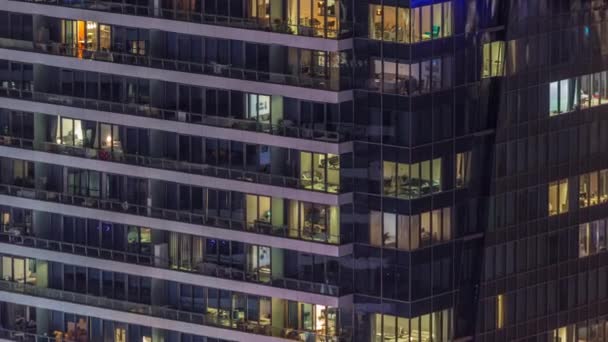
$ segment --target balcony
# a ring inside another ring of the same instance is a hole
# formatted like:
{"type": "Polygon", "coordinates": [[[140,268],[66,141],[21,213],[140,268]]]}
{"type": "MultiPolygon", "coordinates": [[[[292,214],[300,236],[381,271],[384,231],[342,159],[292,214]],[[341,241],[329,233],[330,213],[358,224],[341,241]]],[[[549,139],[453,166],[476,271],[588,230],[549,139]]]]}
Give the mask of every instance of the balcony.
{"type": "Polygon", "coordinates": [[[5,146],[42,152],[65,155],[76,157],[138,166],[205,176],[267,185],[329,193],[340,193],[339,184],[324,184],[324,186],[314,186],[311,182],[294,177],[283,176],[242,170],[218,167],[205,164],[198,164],[180,161],[129,154],[110,150],[89,148],[39,141],[7,136],[0,136],[0,146],[5,146]]]}
{"type": "MultiPolygon", "coordinates": [[[[207,262],[201,262],[193,265],[187,270],[174,264],[172,260],[150,255],[139,254],[53,240],[38,238],[33,236],[21,235],[21,227],[14,227],[4,226],[0,233],[0,243],[8,243],[15,245],[88,257],[156,268],[232,280],[240,282],[254,283],[289,290],[306,292],[335,297],[342,295],[339,286],[287,278],[274,277],[271,273],[267,279],[262,279],[254,273],[235,268],[223,266],[207,262]]],[[[205,285],[203,281],[196,284],[205,285]]]]}
{"type": "Polygon", "coordinates": [[[309,140],[324,143],[341,143],[351,141],[366,135],[363,127],[345,129],[334,131],[301,128],[286,123],[278,125],[263,123],[251,120],[207,115],[163,109],[144,104],[114,102],[33,91],[23,90],[5,87],[0,87],[0,97],[12,98],[22,100],[86,109],[130,115],[140,117],[151,118],[168,121],[190,123],[211,128],[223,128],[232,130],[252,132],[280,137],[309,140]]]}
{"type": "MultiPolygon", "coordinates": [[[[140,321],[147,321],[145,317],[153,317],[170,321],[222,329],[228,334],[239,332],[247,334],[262,335],[277,341],[284,340],[311,341],[337,341],[337,337],[318,335],[313,331],[302,331],[289,328],[282,328],[251,321],[233,321],[222,316],[219,311],[204,314],[177,310],[163,306],[155,306],[124,301],[53,289],[6,281],[0,281],[0,292],[18,294],[39,299],[41,308],[46,304],[54,309],[62,303],[82,305],[92,308],[99,308],[114,311],[114,320],[128,317],[132,319],[138,317],[140,321]],[[136,316],[124,315],[124,312],[136,316]]],[[[241,334],[241,339],[247,336],[241,334]]]]}
{"type": "MultiPolygon", "coordinates": [[[[347,16],[338,13],[343,9],[338,0],[324,1],[312,1],[307,5],[302,2],[301,7],[312,13],[300,13],[299,16],[293,13],[288,13],[289,17],[276,17],[270,18],[267,12],[271,8],[254,8],[246,9],[246,15],[236,16],[203,13],[203,10],[184,10],[176,8],[167,8],[165,1],[162,6],[157,5],[143,5],[132,2],[88,0],[69,1],[63,0],[43,0],[39,1],[19,0],[25,2],[105,12],[142,17],[148,17],[173,20],[191,23],[202,24],[262,31],[288,35],[335,40],[345,39],[352,37],[352,23],[341,19],[347,16]]],[[[298,2],[292,1],[288,4],[274,4],[278,1],[266,1],[266,6],[280,5],[298,8],[298,2]]],[[[173,7],[173,3],[169,2],[169,6],[173,7]]]]}
{"type": "MultiPolygon", "coordinates": [[[[349,238],[329,233],[329,228],[321,235],[312,228],[312,224],[305,225],[299,229],[286,226],[274,226],[270,223],[257,220],[251,224],[242,219],[235,219],[228,217],[215,217],[191,211],[165,209],[91,197],[80,196],[5,184],[0,184],[0,195],[5,195],[28,199],[98,210],[109,213],[107,221],[112,221],[112,213],[117,213],[184,223],[199,226],[203,226],[257,234],[261,236],[273,236],[298,241],[308,241],[323,245],[334,246],[347,242],[349,238]]],[[[337,250],[330,255],[342,255],[348,251],[337,250]]],[[[159,227],[154,226],[150,228],[167,229],[166,225],[158,223],[159,227]]],[[[305,250],[314,252],[311,247],[301,246],[305,250]]],[[[234,237],[217,237],[223,239],[236,240],[234,237]]],[[[286,247],[277,242],[275,247],[286,247]]],[[[237,240],[242,241],[246,235],[237,240]]]]}
{"type": "MultiPolygon", "coordinates": [[[[323,91],[336,92],[352,89],[352,81],[350,77],[341,76],[339,67],[330,67],[322,73],[327,75],[323,77],[316,76],[310,71],[311,76],[296,76],[288,74],[261,71],[253,69],[238,68],[227,64],[213,63],[199,63],[174,59],[168,59],[138,54],[117,52],[108,50],[88,50],[83,47],[74,46],[69,44],[54,42],[34,42],[5,39],[0,39],[0,48],[38,53],[57,56],[76,58],[80,60],[91,60],[106,63],[118,64],[192,74],[197,74],[252,82],[263,83],[251,85],[259,88],[263,84],[271,84],[299,88],[306,88],[323,91]]],[[[176,75],[172,78],[180,79],[180,75],[176,75]]]]}

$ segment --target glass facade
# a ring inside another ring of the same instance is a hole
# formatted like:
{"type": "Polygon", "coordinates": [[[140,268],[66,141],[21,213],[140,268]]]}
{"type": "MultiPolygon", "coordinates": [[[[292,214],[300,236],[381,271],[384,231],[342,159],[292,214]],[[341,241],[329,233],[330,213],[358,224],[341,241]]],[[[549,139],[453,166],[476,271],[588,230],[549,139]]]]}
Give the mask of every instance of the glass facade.
{"type": "Polygon", "coordinates": [[[0,7],[0,229],[1,270],[0,336],[123,342],[240,340],[273,338],[304,341],[539,341],[604,341],[608,335],[604,309],[608,302],[607,228],[608,178],[608,120],[604,116],[608,99],[606,0],[279,0],[45,1],[8,0],[10,6],[0,7]],[[141,327],[95,311],[88,317],[15,300],[35,297],[87,307],[102,308],[118,316],[131,312],[161,320],[142,319],[141,327]]]}

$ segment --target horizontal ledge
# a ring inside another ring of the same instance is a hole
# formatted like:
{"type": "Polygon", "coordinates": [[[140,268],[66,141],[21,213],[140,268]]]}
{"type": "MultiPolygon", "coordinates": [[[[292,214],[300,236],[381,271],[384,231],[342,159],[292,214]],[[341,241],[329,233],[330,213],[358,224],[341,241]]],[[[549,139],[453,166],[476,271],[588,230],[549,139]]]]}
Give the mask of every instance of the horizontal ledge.
{"type": "Polygon", "coordinates": [[[334,245],[262,234],[253,233],[241,230],[235,230],[155,218],[151,217],[77,206],[26,198],[7,195],[0,195],[0,204],[13,207],[24,208],[71,216],[96,219],[100,221],[145,227],[173,232],[241,242],[314,254],[335,257],[340,257],[352,254],[353,248],[352,244],[334,245]]]}
{"type": "Polygon", "coordinates": [[[337,307],[340,302],[340,298],[308,292],[294,290],[248,282],[233,280],[162,268],[103,259],[85,256],[5,243],[0,243],[2,253],[13,255],[93,268],[132,275],[179,282],[194,285],[228,290],[250,294],[302,302],[306,303],[337,307]]]}
{"type": "Polygon", "coordinates": [[[317,102],[339,103],[353,99],[353,90],[345,90],[340,92],[272,83],[252,81],[223,77],[154,68],[84,59],[33,52],[0,48],[0,59],[16,61],[23,63],[31,63],[70,69],[120,75],[143,79],[154,79],[196,86],[237,90],[245,92],[282,96],[317,102]]]}
{"type": "Polygon", "coordinates": [[[130,15],[62,6],[16,1],[0,0],[0,7],[7,11],[20,13],[42,15],[66,19],[95,21],[100,23],[149,29],[154,29],[178,33],[245,41],[266,44],[274,44],[298,48],[336,52],[353,48],[353,38],[337,39],[332,39],[316,37],[311,37],[249,29],[217,25],[204,24],[152,17],[130,15]]]}
{"type": "Polygon", "coordinates": [[[169,120],[160,119],[130,114],[117,113],[77,107],[26,100],[3,97],[0,106],[1,108],[53,115],[61,115],[76,119],[95,121],[101,121],[113,124],[173,132],[195,136],[219,139],[240,141],[247,143],[281,147],[311,152],[337,154],[349,153],[353,151],[353,144],[351,140],[343,143],[288,137],[259,132],[227,128],[169,120]]]}
{"type": "Polygon", "coordinates": [[[109,309],[88,305],[80,304],[24,294],[0,290],[0,301],[59,311],[81,315],[88,317],[93,317],[156,328],[175,331],[202,336],[239,341],[264,342],[272,342],[291,341],[285,339],[269,336],[246,333],[244,332],[197,324],[128,312],[109,309]]]}
{"type": "Polygon", "coordinates": [[[297,188],[284,187],[226,178],[215,177],[157,168],[148,167],[102,160],[71,156],[67,154],[61,154],[4,146],[0,146],[0,157],[12,158],[68,167],[73,167],[128,176],[134,175],[138,177],[162,181],[167,181],[216,189],[268,196],[278,198],[310,202],[333,206],[350,203],[348,194],[334,194],[297,188]]]}

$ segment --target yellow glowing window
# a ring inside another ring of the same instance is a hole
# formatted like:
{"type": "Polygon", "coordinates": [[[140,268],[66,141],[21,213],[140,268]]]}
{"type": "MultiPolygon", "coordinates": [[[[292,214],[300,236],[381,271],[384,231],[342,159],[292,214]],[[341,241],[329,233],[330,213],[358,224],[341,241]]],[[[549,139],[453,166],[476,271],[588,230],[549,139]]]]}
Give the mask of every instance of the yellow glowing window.
{"type": "Polygon", "coordinates": [[[496,42],[485,43],[483,46],[483,55],[482,78],[496,77],[504,75],[504,59],[505,41],[494,41],[496,42]]]}
{"type": "Polygon", "coordinates": [[[501,329],[504,327],[505,323],[505,307],[506,309],[505,300],[505,294],[501,294],[497,296],[496,311],[496,325],[497,329],[501,329]]]}
{"type": "Polygon", "coordinates": [[[568,212],[569,203],[568,200],[568,179],[561,179],[563,180],[556,181],[549,184],[548,195],[548,206],[549,216],[561,214],[568,212]]]}

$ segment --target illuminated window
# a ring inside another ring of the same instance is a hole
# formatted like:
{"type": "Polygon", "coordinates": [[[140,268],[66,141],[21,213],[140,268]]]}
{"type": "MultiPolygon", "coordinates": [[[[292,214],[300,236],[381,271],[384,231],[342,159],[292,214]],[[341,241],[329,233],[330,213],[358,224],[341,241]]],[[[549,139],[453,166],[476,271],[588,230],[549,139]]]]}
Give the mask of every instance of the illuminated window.
{"type": "Polygon", "coordinates": [[[408,199],[417,198],[441,191],[441,157],[436,159],[423,161],[418,163],[408,164],[383,161],[383,187],[385,195],[408,199]]]}
{"type": "Polygon", "coordinates": [[[548,206],[549,216],[551,216],[568,212],[568,179],[562,179],[562,180],[550,183],[549,185],[548,194],[549,197],[548,202],[548,206]]]}
{"type": "Polygon", "coordinates": [[[505,296],[504,294],[499,294],[496,298],[497,302],[496,303],[496,329],[500,329],[504,328],[505,324],[505,315],[506,311],[505,296]]]}
{"type": "Polygon", "coordinates": [[[607,220],[603,219],[604,220],[597,220],[592,222],[579,225],[579,256],[580,258],[596,254],[601,252],[605,252],[607,247],[606,236],[606,226],[607,220]]]}
{"type": "MultiPolygon", "coordinates": [[[[339,243],[340,220],[339,209],[337,206],[331,206],[291,200],[288,205],[288,216],[289,236],[291,237],[333,243],[339,243]]],[[[273,215],[273,217],[277,217],[281,215],[273,215]]]]}
{"type": "Polygon", "coordinates": [[[451,228],[451,208],[447,208],[437,209],[414,215],[400,215],[392,213],[384,213],[377,211],[370,211],[370,244],[377,246],[381,246],[406,250],[413,250],[445,241],[449,241],[452,237],[451,228]]]}
{"type": "Polygon", "coordinates": [[[583,208],[596,205],[602,203],[608,202],[608,169],[596,171],[579,175],[579,207],[583,208]]]}
{"type": "Polygon", "coordinates": [[[126,342],[126,329],[120,328],[115,328],[114,339],[115,342],[126,342]]]}
{"type": "Polygon", "coordinates": [[[339,192],[340,182],[340,155],[306,152],[300,152],[300,179],[303,187],[307,189],[330,192],[335,193],[339,192]]]}
{"type": "Polygon", "coordinates": [[[569,326],[565,326],[555,329],[553,329],[552,334],[552,342],[572,342],[576,341],[575,336],[575,326],[573,325],[567,325],[569,326]]]}
{"type": "Polygon", "coordinates": [[[58,144],[68,145],[75,146],[83,146],[84,133],[81,120],[77,120],[58,116],[56,128],[55,141],[58,144]]]}
{"type": "Polygon", "coordinates": [[[368,88],[374,90],[382,90],[383,92],[396,93],[403,95],[413,96],[439,90],[443,88],[450,87],[452,83],[451,77],[452,73],[452,56],[444,56],[412,63],[395,60],[387,60],[375,58],[371,59],[370,77],[368,84],[368,88]]]}
{"type": "Polygon", "coordinates": [[[496,77],[504,75],[504,59],[505,41],[495,41],[493,42],[483,44],[483,55],[482,78],[496,77]]]}
{"type": "Polygon", "coordinates": [[[371,333],[371,341],[446,341],[450,340],[451,328],[452,309],[446,309],[411,318],[406,318],[385,314],[374,313],[370,315],[371,333]]]}
{"type": "Polygon", "coordinates": [[[572,111],[577,108],[579,100],[577,94],[576,96],[578,86],[577,83],[577,79],[573,78],[554,82],[551,82],[549,86],[550,106],[550,116],[558,115],[559,114],[572,111]]]}
{"type": "Polygon", "coordinates": [[[591,107],[608,104],[608,71],[603,71],[598,73],[583,75],[578,77],[551,82],[549,85],[549,109],[550,117],[564,113],[571,112],[580,108],[584,109],[591,107]]]}
{"type": "Polygon", "coordinates": [[[471,173],[471,151],[466,151],[468,152],[457,153],[456,158],[456,188],[464,188],[468,186],[470,181],[471,173]]]}

